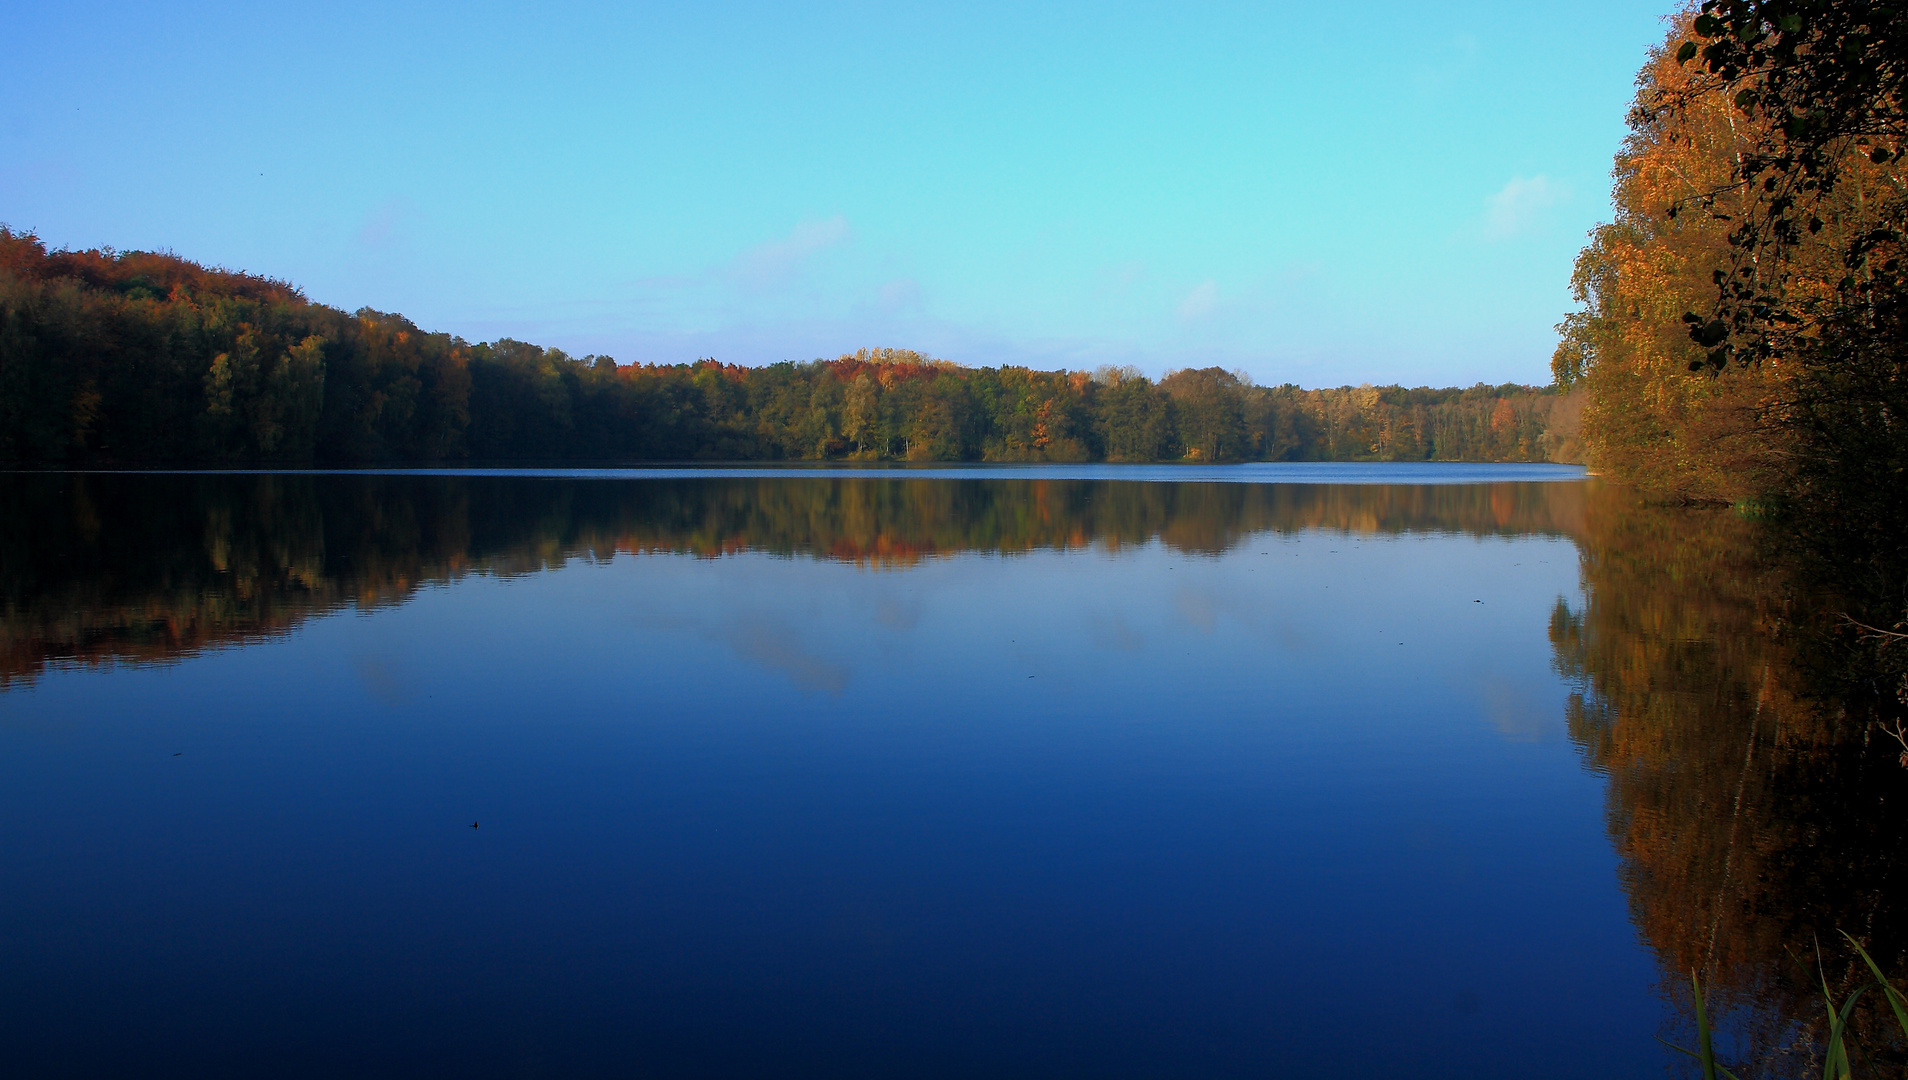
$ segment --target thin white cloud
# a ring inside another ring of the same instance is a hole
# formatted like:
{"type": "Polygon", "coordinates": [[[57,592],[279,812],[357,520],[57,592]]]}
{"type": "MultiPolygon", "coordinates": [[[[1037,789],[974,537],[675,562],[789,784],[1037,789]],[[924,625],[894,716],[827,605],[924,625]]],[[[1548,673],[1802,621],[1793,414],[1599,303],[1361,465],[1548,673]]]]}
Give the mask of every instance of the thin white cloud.
{"type": "Polygon", "coordinates": [[[1209,316],[1217,309],[1219,301],[1219,292],[1216,281],[1209,279],[1196,287],[1181,301],[1176,310],[1178,317],[1185,321],[1194,321],[1209,316]]]}
{"type": "Polygon", "coordinates": [[[1133,285],[1145,277],[1146,265],[1142,260],[1135,259],[1100,267],[1097,273],[1096,291],[1102,294],[1123,298],[1129,294],[1133,285]]]}
{"type": "Polygon", "coordinates": [[[1483,231],[1485,238],[1491,240],[1509,239],[1531,231],[1543,223],[1550,209],[1568,200],[1570,193],[1566,185],[1540,174],[1530,178],[1514,177],[1499,191],[1487,197],[1483,231]]]}
{"type": "Polygon", "coordinates": [[[1421,52],[1421,62],[1414,72],[1414,79],[1420,92],[1439,93],[1450,89],[1476,70],[1482,49],[1478,37],[1471,33],[1461,33],[1441,43],[1433,43],[1421,52]]]}
{"type": "Polygon", "coordinates": [[[787,285],[799,276],[808,260],[820,251],[846,242],[852,238],[853,232],[845,217],[839,214],[823,220],[799,222],[787,236],[751,247],[738,254],[728,267],[728,276],[746,288],[759,291],[770,291],[787,285]]]}
{"type": "Polygon", "coordinates": [[[878,305],[881,311],[891,314],[920,305],[924,293],[919,282],[912,278],[897,278],[882,284],[878,291],[878,305]]]}
{"type": "Polygon", "coordinates": [[[388,249],[401,244],[408,239],[411,225],[422,217],[419,207],[409,199],[402,196],[393,196],[380,203],[365,216],[354,236],[355,242],[360,248],[375,251],[388,249]]]}

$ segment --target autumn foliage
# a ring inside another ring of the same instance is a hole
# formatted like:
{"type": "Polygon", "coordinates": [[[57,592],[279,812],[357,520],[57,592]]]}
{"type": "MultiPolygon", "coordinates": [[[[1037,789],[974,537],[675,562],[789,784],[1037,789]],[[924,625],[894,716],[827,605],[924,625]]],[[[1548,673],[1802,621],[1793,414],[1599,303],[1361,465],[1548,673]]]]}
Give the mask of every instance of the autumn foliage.
{"type": "Polygon", "coordinates": [[[508,339],[476,345],[368,308],[350,314],[311,302],[286,283],[202,267],[174,256],[146,253],[48,251],[36,237],[0,230],[0,461],[65,466],[394,463],[853,460],[961,461],[1516,460],[1570,459],[1572,411],[1556,393],[1513,385],[1456,389],[1262,387],[1217,367],[1188,367],[1155,382],[1129,369],[1042,371],[1013,366],[971,368],[900,349],[865,349],[833,359],[749,368],[715,362],[628,365],[508,339]]]}
{"type": "MultiPolygon", "coordinates": [[[[1577,261],[1571,285],[1581,306],[1558,327],[1563,337],[1551,365],[1559,385],[1581,385],[1589,394],[1582,419],[1591,465],[1621,482],[1680,499],[1733,501],[1768,490],[1782,454],[1783,437],[1776,413],[1790,376],[1781,361],[1709,375],[1691,374],[1707,354],[1690,336],[1684,315],[1712,302],[1714,269],[1728,260],[1727,224],[1714,215],[1675,208],[1726,185],[1733,158],[1750,140],[1729,102],[1711,94],[1677,115],[1638,110],[1614,169],[1614,221],[1595,229],[1577,261]]],[[[1693,76],[1673,58],[1687,25],[1677,25],[1638,76],[1639,102],[1685,87],[1693,76]]]]}
{"type": "Polygon", "coordinates": [[[1563,322],[1552,369],[1559,386],[1581,386],[1589,395],[1583,418],[1587,456],[1598,471],[1653,494],[1694,501],[1790,501],[1816,515],[1886,518],[1884,532],[1901,523],[1902,501],[1849,496],[1879,490],[1901,491],[1908,476],[1908,357],[1900,346],[1908,326],[1908,271],[1899,258],[1908,187],[1900,144],[1901,15],[1852,0],[1805,3],[1720,0],[1683,12],[1639,74],[1629,136],[1614,163],[1614,221],[1594,230],[1576,265],[1572,287],[1581,306],[1563,322]]]}

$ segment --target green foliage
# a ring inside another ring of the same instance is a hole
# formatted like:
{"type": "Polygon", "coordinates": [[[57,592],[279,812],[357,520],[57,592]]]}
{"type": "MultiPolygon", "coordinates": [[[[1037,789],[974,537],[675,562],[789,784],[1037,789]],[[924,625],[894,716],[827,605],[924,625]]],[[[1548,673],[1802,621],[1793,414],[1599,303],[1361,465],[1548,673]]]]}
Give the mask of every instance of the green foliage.
{"type": "Polygon", "coordinates": [[[1513,385],[1456,389],[1260,387],[1218,367],[1187,368],[1155,382],[1132,370],[1038,371],[1016,366],[968,368],[900,349],[866,349],[834,359],[746,368],[718,363],[622,365],[510,339],[474,345],[368,308],[350,314],[310,302],[289,286],[147,253],[48,252],[36,237],[0,230],[0,462],[72,465],[186,465],[260,463],[877,460],[938,461],[1565,460],[1571,441],[1553,437],[1556,393],[1513,385]]]}

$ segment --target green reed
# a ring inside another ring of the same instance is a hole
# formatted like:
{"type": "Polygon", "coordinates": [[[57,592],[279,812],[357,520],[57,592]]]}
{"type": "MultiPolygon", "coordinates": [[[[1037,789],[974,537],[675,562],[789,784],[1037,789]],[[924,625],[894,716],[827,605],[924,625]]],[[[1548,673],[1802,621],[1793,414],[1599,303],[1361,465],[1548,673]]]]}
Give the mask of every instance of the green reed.
{"type": "MultiPolygon", "coordinates": [[[[1883,993],[1904,1035],[1908,1039],[1908,999],[1889,982],[1875,961],[1853,937],[1843,931],[1843,936],[1855,950],[1873,976],[1873,981],[1858,987],[1849,994],[1838,1009],[1827,979],[1818,962],[1818,973],[1828,1013],[1828,1036],[1823,1059],[1823,1080],[1852,1080],[1846,1028],[1856,1004],[1868,990],[1878,989],[1883,993]]],[[[1705,996],[1698,976],[1692,971],[1691,982],[1697,1032],[1697,1048],[1693,1050],[1664,1042],[1672,1049],[1696,1059],[1700,1064],[1703,1080],[1741,1080],[1735,1074],[1716,1060],[1712,1031],[1707,1014],[1705,996]]]]}

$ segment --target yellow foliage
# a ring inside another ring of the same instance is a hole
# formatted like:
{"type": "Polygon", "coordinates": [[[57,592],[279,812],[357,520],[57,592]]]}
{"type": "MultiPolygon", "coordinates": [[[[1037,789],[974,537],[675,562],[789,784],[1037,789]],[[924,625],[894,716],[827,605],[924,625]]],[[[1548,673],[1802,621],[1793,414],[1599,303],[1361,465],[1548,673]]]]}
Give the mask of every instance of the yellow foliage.
{"type": "MultiPolygon", "coordinates": [[[[1582,415],[1582,438],[1590,466],[1611,478],[1657,495],[1693,501],[1736,501],[1763,497],[1781,485],[1795,448],[1785,422],[1795,395],[1797,368],[1781,358],[1701,372],[1709,351],[1691,339],[1689,318],[1710,319],[1733,266],[1730,231],[1763,208],[1761,188],[1741,182],[1734,165],[1762,133],[1699,64],[1677,65],[1674,50],[1691,35],[1690,14],[1684,13],[1640,73],[1630,135],[1614,163],[1614,221],[1596,228],[1576,263],[1572,290],[1581,307],[1563,321],[1553,368],[1560,386],[1581,382],[1589,394],[1582,415]],[[1681,103],[1675,110],[1653,107],[1671,97],[1681,103]]],[[[1840,256],[1852,237],[1874,227],[1876,195],[1900,188],[1888,171],[1856,154],[1844,168],[1842,184],[1817,207],[1820,229],[1785,257],[1778,271],[1787,305],[1804,312],[1831,305],[1845,271],[1840,256]]]]}

